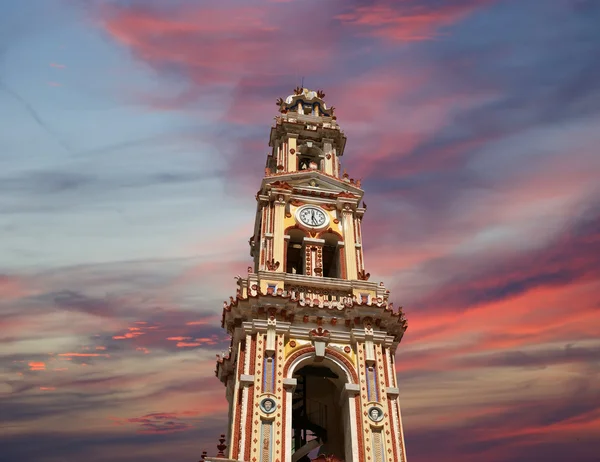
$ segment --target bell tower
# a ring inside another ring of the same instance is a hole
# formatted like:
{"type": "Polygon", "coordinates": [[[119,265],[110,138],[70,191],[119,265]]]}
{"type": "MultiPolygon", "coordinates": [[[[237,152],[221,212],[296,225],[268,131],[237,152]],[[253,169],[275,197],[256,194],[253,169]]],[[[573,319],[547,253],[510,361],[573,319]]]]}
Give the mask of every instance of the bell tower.
{"type": "Polygon", "coordinates": [[[270,133],[265,175],[256,196],[257,207],[254,231],[249,240],[252,263],[245,278],[238,278],[236,295],[223,305],[222,326],[231,336],[230,352],[218,357],[216,375],[224,383],[229,404],[229,426],[216,457],[203,456],[206,461],[226,460],[250,462],[307,462],[311,460],[357,462],[406,462],[394,353],[407,327],[405,316],[388,301],[389,292],[382,283],[370,282],[364,264],[361,224],[366,210],[360,180],[353,180],[339,165],[347,141],[336,120],[334,108],[326,105],[323,92],[296,87],[293,94],[277,101],[279,112],[270,133]]]}

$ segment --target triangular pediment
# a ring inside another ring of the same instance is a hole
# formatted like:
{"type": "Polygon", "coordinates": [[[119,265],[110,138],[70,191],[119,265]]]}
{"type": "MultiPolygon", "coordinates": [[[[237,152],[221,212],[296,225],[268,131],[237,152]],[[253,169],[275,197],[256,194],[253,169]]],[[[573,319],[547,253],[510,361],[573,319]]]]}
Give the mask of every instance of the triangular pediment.
{"type": "Polygon", "coordinates": [[[273,187],[279,187],[290,190],[290,192],[299,190],[330,194],[349,193],[362,198],[363,192],[361,188],[356,185],[356,183],[352,183],[330,176],[319,171],[302,171],[300,172],[294,172],[267,177],[263,179],[262,190],[269,189],[273,187]]]}

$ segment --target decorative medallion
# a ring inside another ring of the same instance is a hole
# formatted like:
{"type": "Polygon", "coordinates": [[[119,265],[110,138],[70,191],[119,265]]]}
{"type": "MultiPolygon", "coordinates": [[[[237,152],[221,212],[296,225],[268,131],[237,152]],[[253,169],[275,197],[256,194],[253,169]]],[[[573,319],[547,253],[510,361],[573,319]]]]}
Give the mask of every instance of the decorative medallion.
{"type": "Polygon", "coordinates": [[[384,415],[383,411],[379,408],[375,406],[373,406],[368,409],[368,415],[371,420],[375,422],[379,422],[383,419],[384,415]]]}
{"type": "Polygon", "coordinates": [[[264,398],[260,403],[260,407],[263,412],[267,414],[271,414],[275,411],[277,406],[275,400],[271,398],[264,398]]]}

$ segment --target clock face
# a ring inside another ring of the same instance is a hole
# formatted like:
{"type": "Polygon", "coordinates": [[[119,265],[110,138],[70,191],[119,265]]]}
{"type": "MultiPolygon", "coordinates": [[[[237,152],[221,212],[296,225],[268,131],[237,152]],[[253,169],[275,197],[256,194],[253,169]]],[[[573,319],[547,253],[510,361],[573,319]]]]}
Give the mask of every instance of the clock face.
{"type": "Polygon", "coordinates": [[[328,217],[326,213],[321,209],[317,207],[313,206],[304,207],[298,211],[298,215],[297,216],[300,222],[306,226],[316,228],[324,226],[328,223],[328,217]]]}

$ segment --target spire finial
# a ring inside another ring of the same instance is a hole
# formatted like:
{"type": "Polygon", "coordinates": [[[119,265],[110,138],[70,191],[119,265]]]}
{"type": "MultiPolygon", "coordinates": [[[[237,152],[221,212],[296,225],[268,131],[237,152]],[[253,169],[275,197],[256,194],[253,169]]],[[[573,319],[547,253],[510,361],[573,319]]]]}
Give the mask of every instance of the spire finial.
{"type": "Polygon", "coordinates": [[[225,436],[223,433],[219,439],[219,443],[217,446],[218,451],[217,457],[225,457],[224,451],[227,447],[225,444],[225,436]]]}

